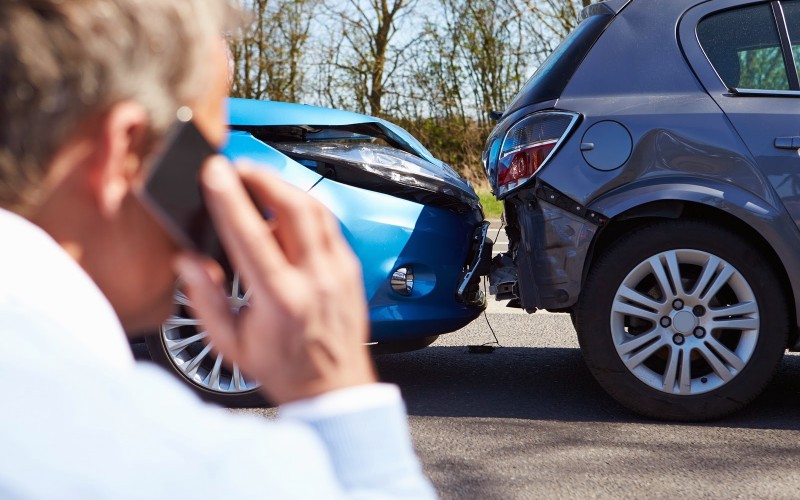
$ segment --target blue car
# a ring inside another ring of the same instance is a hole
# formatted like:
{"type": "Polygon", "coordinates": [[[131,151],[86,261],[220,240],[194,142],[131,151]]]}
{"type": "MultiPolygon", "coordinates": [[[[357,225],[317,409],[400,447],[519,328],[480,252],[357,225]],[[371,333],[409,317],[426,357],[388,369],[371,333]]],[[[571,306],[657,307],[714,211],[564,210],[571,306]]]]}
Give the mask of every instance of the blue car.
{"type": "MultiPolygon", "coordinates": [[[[340,221],[343,233],[361,261],[371,321],[371,340],[377,351],[399,352],[425,347],[442,334],[454,331],[474,320],[485,308],[485,298],[478,282],[488,271],[492,248],[479,199],[468,181],[435,157],[404,129],[383,120],[349,112],[289,103],[230,99],[230,138],[224,153],[233,160],[244,159],[274,168],[283,178],[323,202],[340,221]]],[[[188,298],[178,290],[175,298],[176,312],[147,343],[153,360],[181,376],[206,398],[231,406],[263,404],[256,383],[234,365],[230,368],[214,353],[199,322],[187,314],[188,298]]],[[[233,310],[246,305],[249,296],[234,271],[230,273],[230,300],[233,310]]]]}

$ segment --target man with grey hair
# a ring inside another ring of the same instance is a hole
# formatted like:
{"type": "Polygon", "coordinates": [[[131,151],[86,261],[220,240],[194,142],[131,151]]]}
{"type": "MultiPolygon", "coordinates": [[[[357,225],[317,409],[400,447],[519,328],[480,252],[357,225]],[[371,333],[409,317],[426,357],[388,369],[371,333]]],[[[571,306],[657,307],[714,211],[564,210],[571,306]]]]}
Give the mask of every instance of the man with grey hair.
{"type": "Polygon", "coordinates": [[[213,157],[202,169],[200,181],[207,204],[229,256],[252,291],[251,306],[236,315],[230,311],[221,288],[223,273],[217,263],[181,248],[150,213],[138,195],[152,154],[181,107],[190,107],[198,128],[218,147],[225,137],[226,49],[220,34],[234,25],[238,10],[219,0],[0,0],[0,263],[0,339],[5,353],[0,369],[4,405],[0,415],[0,498],[141,498],[164,497],[426,498],[434,495],[412,450],[403,404],[396,387],[377,383],[367,350],[368,323],[358,262],[343,239],[335,219],[317,202],[261,169],[231,167],[222,157],[213,157]],[[170,312],[174,283],[179,273],[217,349],[263,384],[264,395],[282,406],[277,422],[236,415],[205,405],[161,369],[133,361],[124,332],[137,333],[158,325],[170,312]],[[259,212],[267,209],[274,215],[267,225],[259,212]]]}

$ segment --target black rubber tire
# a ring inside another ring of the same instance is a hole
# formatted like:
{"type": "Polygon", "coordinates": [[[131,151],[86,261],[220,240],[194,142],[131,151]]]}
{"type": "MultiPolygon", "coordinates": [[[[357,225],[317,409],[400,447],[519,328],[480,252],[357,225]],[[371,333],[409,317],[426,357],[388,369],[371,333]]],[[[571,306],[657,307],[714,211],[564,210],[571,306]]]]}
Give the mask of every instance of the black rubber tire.
{"type": "Polygon", "coordinates": [[[190,381],[173,363],[166,349],[162,334],[159,332],[145,337],[145,342],[153,362],[164,368],[188,386],[203,399],[226,407],[233,408],[266,407],[272,406],[257,389],[247,392],[232,394],[210,391],[190,381]]]}
{"type": "Polygon", "coordinates": [[[591,268],[575,310],[576,328],[581,349],[588,368],[604,389],[621,404],[639,414],[658,419],[685,421],[703,421],[722,417],[745,406],[761,393],[776,371],[786,347],[789,328],[788,308],[775,272],[763,254],[739,235],[704,221],[688,219],[655,222],[632,231],[607,248],[591,268]],[[716,255],[736,267],[753,290],[759,310],[759,336],[752,356],[740,373],[724,385],[706,393],[691,395],[674,395],[654,389],[638,379],[623,363],[615,348],[611,333],[611,310],[616,292],[627,275],[640,263],[658,253],[677,249],[695,249],[716,255]]]}

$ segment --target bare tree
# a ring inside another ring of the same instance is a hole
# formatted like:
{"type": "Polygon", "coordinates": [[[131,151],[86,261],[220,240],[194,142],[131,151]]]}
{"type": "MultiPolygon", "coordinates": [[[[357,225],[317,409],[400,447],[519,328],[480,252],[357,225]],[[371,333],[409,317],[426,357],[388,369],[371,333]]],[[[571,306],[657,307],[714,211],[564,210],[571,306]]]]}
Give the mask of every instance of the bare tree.
{"type": "Polygon", "coordinates": [[[309,32],[316,10],[321,4],[322,0],[252,0],[245,5],[249,8],[250,23],[232,37],[230,48],[233,67],[232,74],[232,94],[239,97],[292,101],[300,100],[304,92],[304,77],[303,62],[305,58],[305,46],[309,38],[309,32]]]}
{"type": "Polygon", "coordinates": [[[543,57],[552,51],[558,43],[570,33],[578,24],[581,10],[592,3],[592,0],[503,0],[516,13],[523,22],[524,28],[532,37],[536,37],[545,42],[543,57]]]}
{"type": "Polygon", "coordinates": [[[440,0],[445,19],[451,20],[444,25],[448,37],[453,40],[454,57],[459,59],[461,70],[473,96],[473,103],[477,112],[476,117],[480,125],[486,125],[486,116],[489,111],[504,108],[522,83],[528,63],[529,42],[520,28],[520,19],[516,12],[508,7],[505,3],[492,0],[440,0]]]}
{"type": "Polygon", "coordinates": [[[413,40],[400,44],[394,44],[399,25],[413,10],[418,0],[345,0],[343,4],[332,9],[339,21],[342,35],[336,58],[331,62],[341,73],[351,90],[357,110],[379,116],[385,114],[384,103],[385,97],[391,90],[392,77],[404,61],[404,56],[413,40]]]}
{"type": "Polygon", "coordinates": [[[244,26],[230,37],[229,48],[232,62],[231,81],[231,91],[233,96],[249,98],[264,98],[265,84],[263,63],[267,42],[271,35],[269,28],[270,26],[266,19],[268,0],[252,0],[249,7],[250,23],[244,26]]]}
{"type": "Polygon", "coordinates": [[[464,85],[466,77],[461,59],[455,56],[461,39],[452,28],[453,20],[444,15],[434,23],[427,22],[419,36],[420,43],[412,47],[405,70],[401,75],[405,84],[403,88],[403,99],[406,103],[406,109],[411,108],[412,112],[405,115],[417,117],[427,116],[437,120],[465,122],[467,114],[465,97],[469,92],[469,85],[464,85]]]}

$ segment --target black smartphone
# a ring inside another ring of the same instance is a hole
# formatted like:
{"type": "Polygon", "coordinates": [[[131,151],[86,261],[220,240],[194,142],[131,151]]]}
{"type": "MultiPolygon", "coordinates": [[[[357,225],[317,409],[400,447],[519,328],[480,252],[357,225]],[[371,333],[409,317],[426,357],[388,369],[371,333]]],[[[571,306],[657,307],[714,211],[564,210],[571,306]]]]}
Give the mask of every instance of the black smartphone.
{"type": "Polygon", "coordinates": [[[218,259],[223,256],[223,250],[204,201],[199,180],[200,170],[205,160],[218,152],[205,138],[191,120],[176,120],[152,158],[146,180],[138,195],[152,214],[174,239],[182,246],[218,259]]]}

